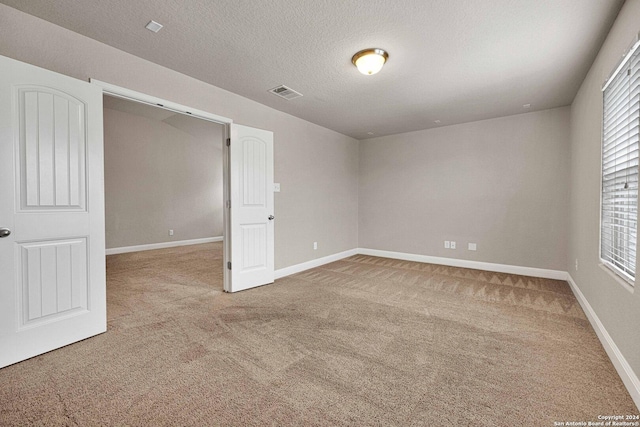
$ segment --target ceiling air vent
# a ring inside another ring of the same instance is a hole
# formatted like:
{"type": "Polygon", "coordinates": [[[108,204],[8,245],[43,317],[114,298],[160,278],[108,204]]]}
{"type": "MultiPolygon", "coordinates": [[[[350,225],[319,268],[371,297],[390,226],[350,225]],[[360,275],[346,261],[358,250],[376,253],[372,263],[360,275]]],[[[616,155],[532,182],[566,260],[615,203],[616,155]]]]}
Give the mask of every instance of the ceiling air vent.
{"type": "Polygon", "coordinates": [[[302,94],[290,88],[283,85],[281,85],[276,87],[269,90],[272,93],[287,100],[291,100],[303,96],[302,94]]]}

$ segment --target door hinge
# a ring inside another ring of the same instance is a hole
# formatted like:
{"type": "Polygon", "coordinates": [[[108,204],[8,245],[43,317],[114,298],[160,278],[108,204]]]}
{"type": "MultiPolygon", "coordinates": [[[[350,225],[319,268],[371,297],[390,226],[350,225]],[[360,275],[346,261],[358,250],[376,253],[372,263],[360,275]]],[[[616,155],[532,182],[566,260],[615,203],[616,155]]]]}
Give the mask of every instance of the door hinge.
{"type": "Polygon", "coordinates": [[[229,138],[227,138],[226,143],[227,146],[230,146],[230,143],[231,139],[229,138]]]}
{"type": "Polygon", "coordinates": [[[227,200],[227,204],[226,202],[227,208],[231,209],[229,208],[231,208],[231,204],[230,200],[227,200]]]}
{"type": "Polygon", "coordinates": [[[232,269],[232,265],[231,262],[227,262],[227,267],[230,271],[232,269]]]}

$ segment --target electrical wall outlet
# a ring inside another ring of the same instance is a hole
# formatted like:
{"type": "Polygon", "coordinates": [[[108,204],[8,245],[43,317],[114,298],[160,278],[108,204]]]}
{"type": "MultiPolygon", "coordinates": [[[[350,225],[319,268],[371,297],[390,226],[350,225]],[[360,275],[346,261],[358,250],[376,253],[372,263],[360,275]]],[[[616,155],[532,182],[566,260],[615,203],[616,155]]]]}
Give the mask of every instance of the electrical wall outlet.
{"type": "Polygon", "coordinates": [[[169,236],[173,236],[174,235],[174,231],[173,229],[169,229],[169,236]]]}
{"type": "Polygon", "coordinates": [[[316,250],[317,250],[318,246],[317,242],[314,242],[313,245],[313,249],[316,250]]]}
{"type": "Polygon", "coordinates": [[[455,241],[451,241],[450,244],[450,248],[452,249],[456,249],[456,243],[455,241]]]}
{"type": "Polygon", "coordinates": [[[276,192],[280,192],[280,183],[274,183],[273,186],[273,191],[276,192]]]}
{"type": "Polygon", "coordinates": [[[575,260],[575,271],[578,271],[579,267],[579,262],[577,258],[575,260]]]}
{"type": "Polygon", "coordinates": [[[476,243],[468,243],[468,250],[472,251],[476,251],[477,250],[477,246],[476,243]]]}
{"type": "Polygon", "coordinates": [[[449,249],[450,247],[450,241],[444,241],[444,248],[449,249]]]}

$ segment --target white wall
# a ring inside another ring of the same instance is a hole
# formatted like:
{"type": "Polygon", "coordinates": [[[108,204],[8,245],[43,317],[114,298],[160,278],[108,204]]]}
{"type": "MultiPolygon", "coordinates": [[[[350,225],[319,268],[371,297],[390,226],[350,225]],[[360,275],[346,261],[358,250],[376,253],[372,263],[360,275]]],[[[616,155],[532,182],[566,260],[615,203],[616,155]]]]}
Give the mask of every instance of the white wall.
{"type": "MultiPolygon", "coordinates": [[[[209,125],[210,133],[197,137],[182,131],[163,121],[105,108],[104,113],[105,193],[106,248],[115,248],[165,242],[223,236],[223,169],[222,151],[223,127],[214,123],[202,122],[209,125]],[[169,236],[168,229],[174,230],[174,236],[169,236]]],[[[186,117],[192,122],[198,119],[186,117]]]]}
{"type": "Polygon", "coordinates": [[[83,80],[93,78],[232,119],[240,124],[274,131],[275,181],[281,183],[281,192],[275,194],[275,265],[278,269],[357,247],[358,142],[351,138],[279,111],[116,49],[17,10],[0,4],[0,54],[83,80]],[[312,241],[318,241],[320,247],[314,251],[312,241]]]}
{"type": "Polygon", "coordinates": [[[571,178],[569,254],[566,267],[636,375],[640,374],[640,334],[638,330],[640,321],[640,283],[632,293],[623,286],[599,263],[599,233],[601,170],[602,100],[602,86],[640,30],[640,0],[627,0],[624,5],[580,89],[571,107],[571,178]],[[575,269],[575,259],[579,260],[579,270],[575,269]]]}
{"type": "Polygon", "coordinates": [[[366,140],[360,142],[359,247],[424,255],[565,271],[566,255],[569,178],[569,107],[554,109],[366,140]],[[457,250],[444,249],[444,240],[457,241],[457,250]],[[467,250],[467,243],[477,243],[477,252],[467,250]]]}

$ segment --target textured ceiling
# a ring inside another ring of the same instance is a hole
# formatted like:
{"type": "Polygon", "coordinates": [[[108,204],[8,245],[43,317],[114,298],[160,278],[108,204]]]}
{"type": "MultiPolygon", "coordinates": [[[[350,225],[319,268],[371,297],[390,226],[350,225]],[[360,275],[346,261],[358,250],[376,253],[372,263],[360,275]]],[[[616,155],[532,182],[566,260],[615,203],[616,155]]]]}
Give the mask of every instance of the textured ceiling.
{"type": "Polygon", "coordinates": [[[245,0],[0,0],[8,5],[125,51],[320,125],[360,139],[520,113],[524,104],[531,104],[531,111],[570,104],[624,0],[273,0],[267,1],[245,0]],[[390,52],[389,62],[378,75],[362,76],[349,60],[355,52],[368,47],[380,47],[390,52]],[[267,90],[283,83],[305,95],[289,102],[270,94],[267,90]],[[163,28],[157,35],[143,28],[151,18],[163,24],[163,28]]]}

